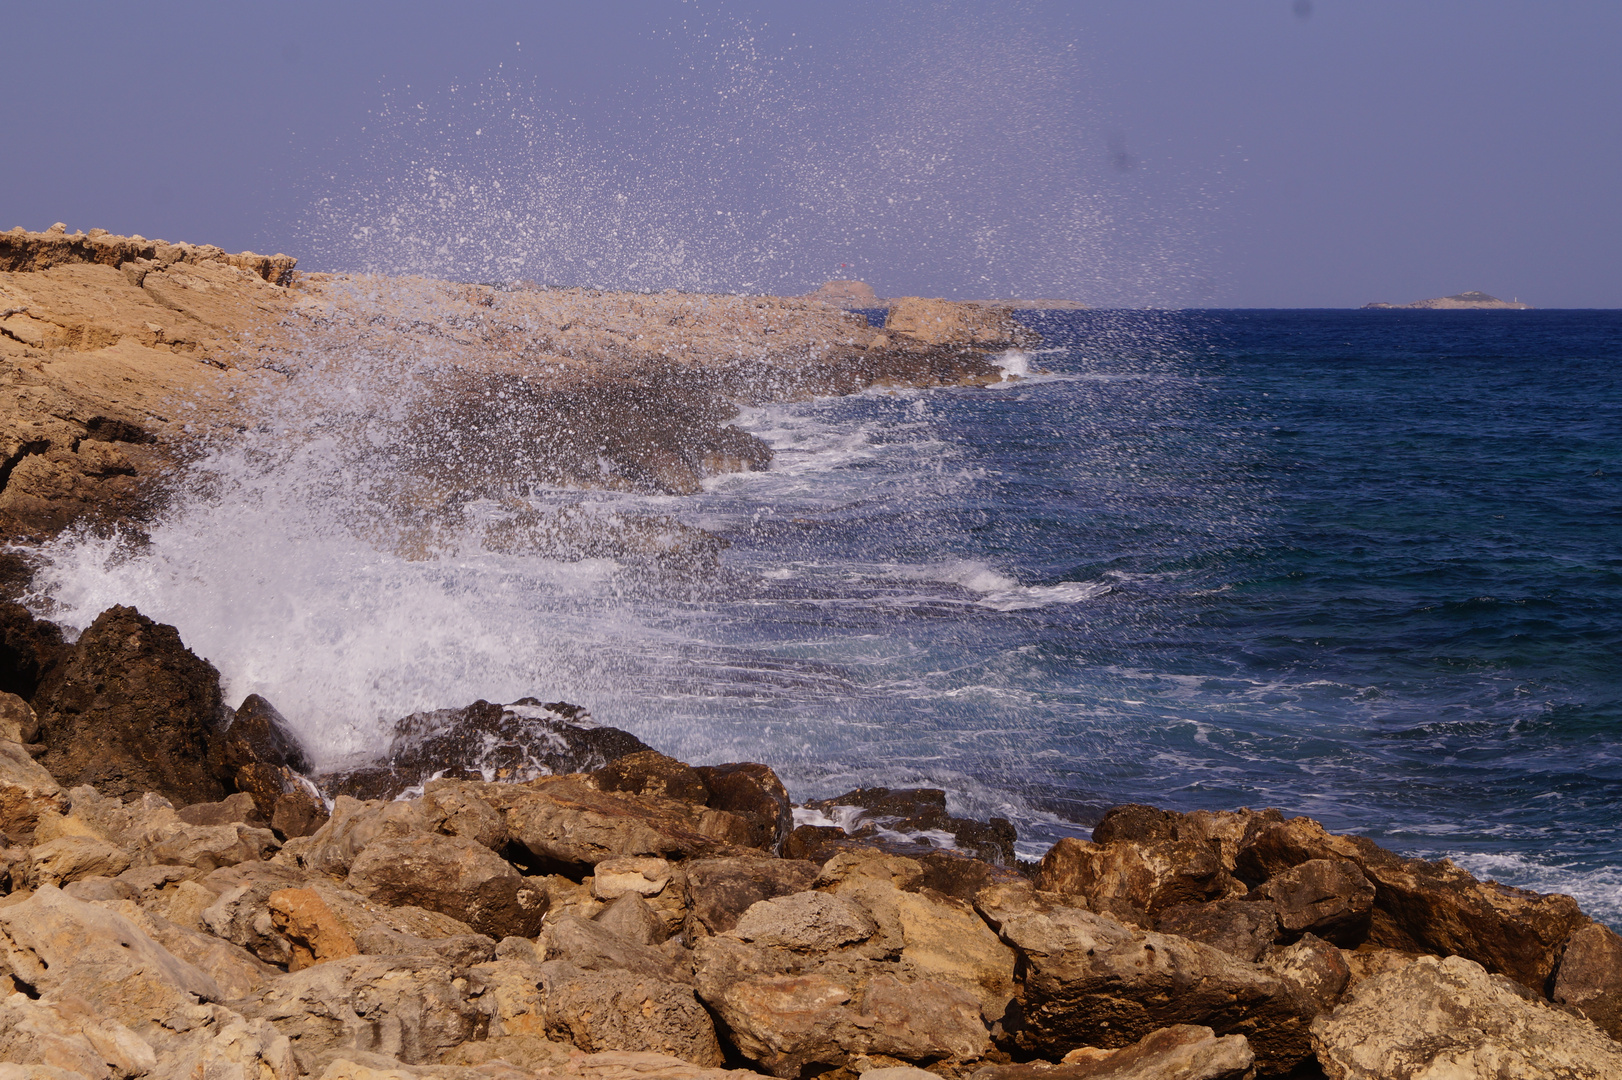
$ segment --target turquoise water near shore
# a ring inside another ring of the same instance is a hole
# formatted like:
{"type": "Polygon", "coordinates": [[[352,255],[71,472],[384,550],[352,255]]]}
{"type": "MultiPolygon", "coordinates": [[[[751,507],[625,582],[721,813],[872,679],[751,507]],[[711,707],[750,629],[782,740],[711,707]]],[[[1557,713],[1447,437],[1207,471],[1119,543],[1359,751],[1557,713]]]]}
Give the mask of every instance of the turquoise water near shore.
{"type": "MultiPolygon", "coordinates": [[[[141,546],[70,537],[48,551],[36,606],[77,627],[118,602],[170,623],[221,670],[231,702],[261,692],[287,714],[320,758],[383,747],[394,719],[410,711],[532,695],[573,701],[686,761],[767,760],[800,798],[831,796],[862,784],[943,786],[957,813],[1010,817],[1030,858],[1063,835],[1086,835],[1104,807],[1130,801],[1187,809],[1275,806],[1512,884],[1573,893],[1592,914],[1622,928],[1622,312],[1211,311],[1025,313],[1047,344],[1006,364],[1039,372],[989,388],[887,392],[747,409],[738,422],[775,447],[771,470],[717,477],[696,497],[534,491],[532,501],[584,515],[665,514],[728,539],[718,570],[600,558],[564,563],[465,545],[428,560],[381,551],[365,528],[370,457],[338,437],[225,451],[141,546]]],[[[401,392],[385,364],[369,390],[364,371],[346,369],[342,401],[401,392]]]]}

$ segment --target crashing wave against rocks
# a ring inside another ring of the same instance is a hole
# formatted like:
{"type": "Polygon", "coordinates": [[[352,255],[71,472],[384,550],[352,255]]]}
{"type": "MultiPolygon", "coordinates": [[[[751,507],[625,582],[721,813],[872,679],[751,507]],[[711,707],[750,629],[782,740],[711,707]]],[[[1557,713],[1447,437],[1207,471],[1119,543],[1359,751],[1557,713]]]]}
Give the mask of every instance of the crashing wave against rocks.
{"type": "Polygon", "coordinates": [[[1451,864],[1409,859],[1276,811],[1177,812],[1127,805],[1107,812],[1089,840],[1062,840],[1036,865],[1011,864],[1012,827],[953,819],[940,792],[870,789],[796,808],[769,767],[750,763],[689,767],[563,703],[478,704],[405,718],[380,761],[334,769],[312,761],[262,697],[224,709],[217,673],[167,628],[126,607],[109,609],[71,645],[19,605],[0,607],[0,922],[0,1058],[43,1076],[467,1077],[732,1078],[930,1074],[991,1080],[1127,1077],[1432,1076],[1614,1077],[1622,1064],[1622,937],[1585,916],[1572,899],[1482,883],[1451,864]]]}

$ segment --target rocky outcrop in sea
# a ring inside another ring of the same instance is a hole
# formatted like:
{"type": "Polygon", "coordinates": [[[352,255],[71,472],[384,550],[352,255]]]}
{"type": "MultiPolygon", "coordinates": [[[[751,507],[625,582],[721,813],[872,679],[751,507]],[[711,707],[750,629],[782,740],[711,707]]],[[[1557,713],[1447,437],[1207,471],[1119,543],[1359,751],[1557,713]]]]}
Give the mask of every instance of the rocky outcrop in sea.
{"type": "Polygon", "coordinates": [[[688,766],[562,702],[483,703],[401,719],[392,745],[371,762],[315,763],[263,697],[227,709],[215,670],[167,628],[124,606],[109,609],[73,643],[17,605],[2,607],[0,624],[0,1076],[70,1078],[536,1078],[692,1080],[727,1077],[1027,1080],[1256,1077],[1622,1076],[1622,940],[1567,897],[1511,889],[1271,810],[1177,813],[1137,804],[1109,810],[1088,840],[1063,839],[1036,865],[1013,859],[1011,825],[953,818],[941,792],[868,789],[797,808],[770,768],[754,763],[688,766]]]}

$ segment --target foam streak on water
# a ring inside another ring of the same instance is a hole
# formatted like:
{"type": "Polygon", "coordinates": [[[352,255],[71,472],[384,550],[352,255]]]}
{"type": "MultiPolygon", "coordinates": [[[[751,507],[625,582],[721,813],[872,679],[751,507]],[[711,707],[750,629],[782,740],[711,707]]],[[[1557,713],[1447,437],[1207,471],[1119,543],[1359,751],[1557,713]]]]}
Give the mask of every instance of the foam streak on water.
{"type": "Polygon", "coordinates": [[[944,786],[955,812],[1010,817],[1029,856],[1062,834],[1084,835],[1104,806],[1135,800],[1186,809],[1274,805],[1514,884],[1574,892],[1595,915],[1622,924],[1622,573],[1614,541],[1622,505],[1622,326],[1608,313],[1310,313],[1044,316],[1046,374],[988,389],[885,393],[748,410],[739,421],[777,451],[771,471],[721,477],[686,499],[554,492],[531,496],[590,514],[667,513],[731,541],[714,575],[610,559],[569,563],[485,551],[471,532],[433,558],[405,559],[377,541],[376,490],[347,442],[309,438],[279,458],[219,456],[198,491],[134,553],[91,540],[58,544],[44,579],[48,599],[79,626],[116,600],[178,625],[187,641],[221,667],[233,696],[263,692],[330,755],[374,745],[390,719],[416,709],[522,697],[563,698],[687,761],[767,760],[800,797],[828,797],[861,784],[944,786]]]}

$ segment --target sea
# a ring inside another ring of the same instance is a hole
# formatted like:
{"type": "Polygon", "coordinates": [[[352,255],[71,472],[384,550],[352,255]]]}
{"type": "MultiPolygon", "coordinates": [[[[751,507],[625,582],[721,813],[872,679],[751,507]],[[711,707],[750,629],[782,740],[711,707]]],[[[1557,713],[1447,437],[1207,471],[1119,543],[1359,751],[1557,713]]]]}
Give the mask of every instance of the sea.
{"type": "Polygon", "coordinates": [[[684,761],[767,761],[799,799],[831,797],[863,785],[944,787],[954,813],[1013,820],[1026,859],[1067,835],[1086,836],[1106,807],[1134,801],[1183,810],[1275,807],[1509,884],[1575,895],[1588,912],[1622,930],[1622,311],[1211,310],[1022,312],[1044,343],[998,357],[1008,377],[992,387],[885,391],[744,409],[736,422],[773,446],[770,470],[717,477],[693,497],[555,491],[530,497],[590,518],[664,517],[724,539],[718,565],[674,567],[611,557],[562,562],[466,546],[428,558],[392,553],[357,527],[344,440],[323,435],[277,453],[224,451],[202,467],[210,474],[139,546],[79,535],[52,547],[33,603],[73,628],[118,601],[172,624],[221,670],[231,699],[261,692],[287,715],[321,758],[380,750],[394,718],[418,710],[532,695],[570,700],[684,761]]]}

